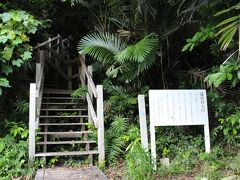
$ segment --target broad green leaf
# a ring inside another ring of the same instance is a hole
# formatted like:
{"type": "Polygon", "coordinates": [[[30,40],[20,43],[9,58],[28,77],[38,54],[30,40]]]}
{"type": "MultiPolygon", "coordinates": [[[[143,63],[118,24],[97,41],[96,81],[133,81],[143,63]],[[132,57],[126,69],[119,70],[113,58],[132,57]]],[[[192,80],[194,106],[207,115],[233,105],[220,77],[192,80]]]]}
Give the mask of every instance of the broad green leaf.
{"type": "Polygon", "coordinates": [[[12,18],[14,21],[19,22],[22,20],[18,13],[13,13],[12,18]]]}
{"type": "Polygon", "coordinates": [[[0,43],[4,43],[3,44],[7,42],[8,38],[8,36],[3,35],[1,36],[0,37],[0,43]]]}
{"type": "Polygon", "coordinates": [[[0,86],[3,87],[10,87],[9,82],[6,78],[0,78],[0,86]]]}
{"type": "Polygon", "coordinates": [[[226,76],[227,80],[232,80],[233,75],[231,73],[227,73],[226,76]]]}
{"type": "Polygon", "coordinates": [[[11,42],[15,45],[17,45],[23,42],[22,41],[19,37],[17,38],[11,42]]]}
{"type": "Polygon", "coordinates": [[[34,26],[29,29],[29,33],[35,34],[37,30],[37,27],[34,26]]]}
{"type": "Polygon", "coordinates": [[[238,133],[236,129],[234,128],[233,127],[232,134],[235,135],[238,133]]]}
{"type": "Polygon", "coordinates": [[[14,47],[10,46],[6,46],[4,49],[3,53],[3,57],[7,60],[10,60],[13,54],[14,47]]]}
{"type": "Polygon", "coordinates": [[[6,12],[2,14],[1,17],[3,22],[6,22],[10,20],[11,18],[11,13],[8,13],[6,12]]]}
{"type": "Polygon", "coordinates": [[[23,34],[20,36],[22,41],[25,42],[25,41],[29,41],[29,38],[24,34],[23,34]]]}
{"type": "Polygon", "coordinates": [[[8,75],[13,72],[13,70],[12,66],[6,65],[2,67],[2,72],[6,75],[8,75]]]}
{"type": "Polygon", "coordinates": [[[26,28],[28,26],[28,22],[30,21],[26,20],[23,22],[23,24],[26,28]]]}
{"type": "Polygon", "coordinates": [[[2,29],[0,32],[1,35],[6,33],[10,30],[8,29],[2,29]]]}
{"type": "Polygon", "coordinates": [[[31,58],[32,58],[32,53],[29,51],[25,51],[23,55],[21,55],[21,56],[23,60],[27,60],[31,58]]]}
{"type": "Polygon", "coordinates": [[[14,31],[12,30],[10,31],[9,31],[7,35],[8,39],[13,40],[15,39],[16,35],[14,31]]]}
{"type": "Polygon", "coordinates": [[[24,62],[20,59],[16,60],[13,60],[12,63],[14,66],[21,67],[21,66],[24,62]]]}

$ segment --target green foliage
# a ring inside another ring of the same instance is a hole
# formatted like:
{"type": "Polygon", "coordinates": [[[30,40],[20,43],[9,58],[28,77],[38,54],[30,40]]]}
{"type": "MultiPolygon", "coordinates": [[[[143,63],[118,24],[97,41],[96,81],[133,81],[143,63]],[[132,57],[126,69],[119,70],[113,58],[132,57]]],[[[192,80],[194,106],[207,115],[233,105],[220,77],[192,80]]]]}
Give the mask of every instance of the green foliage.
{"type": "Polygon", "coordinates": [[[220,118],[219,121],[221,124],[215,128],[214,133],[214,135],[220,137],[220,133],[222,136],[222,143],[229,145],[231,147],[235,147],[239,146],[240,140],[240,112],[237,111],[235,114],[228,115],[226,118],[220,118]]]}
{"type": "Polygon", "coordinates": [[[94,33],[81,38],[78,48],[80,54],[87,54],[94,58],[103,63],[103,65],[107,66],[107,75],[114,78],[118,77],[120,79],[126,82],[130,82],[137,77],[144,71],[153,65],[155,58],[158,43],[158,39],[155,33],[150,34],[138,42],[134,45],[127,46],[125,42],[118,37],[112,34],[106,33],[94,33]]]}
{"type": "Polygon", "coordinates": [[[15,104],[16,108],[16,112],[23,114],[27,113],[29,109],[29,103],[25,100],[17,100],[15,104]]]}
{"type": "Polygon", "coordinates": [[[0,95],[1,93],[1,87],[10,87],[8,81],[6,77],[13,72],[14,68],[18,68],[22,66],[26,61],[32,58],[32,48],[29,44],[30,39],[29,38],[29,34],[35,34],[39,25],[41,24],[39,21],[35,20],[33,16],[29,14],[24,11],[15,10],[11,10],[11,11],[0,14],[0,48],[1,46],[0,55],[0,67],[1,71],[0,76],[0,95]]]}
{"type": "Polygon", "coordinates": [[[106,141],[106,154],[108,162],[112,163],[113,162],[115,161],[125,153],[125,149],[133,142],[138,138],[140,137],[138,128],[132,125],[129,126],[127,119],[120,116],[115,116],[113,121],[111,124],[109,129],[107,129],[105,137],[106,141]]]}
{"type": "Polygon", "coordinates": [[[87,86],[83,86],[75,90],[71,93],[71,97],[74,98],[72,100],[77,102],[81,100],[79,99],[85,97],[88,91],[87,86]]]}
{"type": "MultiPolygon", "coordinates": [[[[219,41],[218,41],[221,45],[221,49],[226,50],[231,42],[233,41],[234,36],[236,33],[239,27],[240,20],[240,16],[238,12],[238,15],[234,16],[231,17],[224,20],[217,25],[216,28],[221,28],[216,34],[216,36],[220,35],[219,41]]],[[[219,16],[227,13],[233,10],[240,10],[240,3],[237,4],[227,9],[221,11],[216,14],[215,16],[219,16]]]]}
{"type": "Polygon", "coordinates": [[[239,61],[236,61],[232,59],[232,60],[227,61],[227,63],[222,65],[221,64],[219,68],[213,68],[213,73],[210,73],[205,79],[205,81],[207,81],[209,85],[210,86],[214,85],[213,86],[217,87],[227,80],[232,82],[231,86],[234,87],[236,86],[240,79],[240,66],[239,61]]]}
{"type": "Polygon", "coordinates": [[[149,180],[154,179],[154,166],[152,162],[150,153],[146,151],[143,150],[139,142],[133,146],[132,147],[126,156],[126,175],[128,179],[139,180],[149,180]]]}
{"type": "Polygon", "coordinates": [[[15,123],[8,126],[10,126],[10,134],[9,134],[2,138],[0,138],[0,179],[4,180],[13,179],[13,178],[25,175],[31,175],[32,171],[28,168],[27,161],[26,162],[27,157],[28,143],[26,139],[28,135],[28,130],[25,129],[18,125],[18,124],[15,123]]]}
{"type": "Polygon", "coordinates": [[[214,31],[215,27],[211,26],[208,26],[204,28],[202,27],[201,27],[199,32],[198,32],[191,38],[186,39],[187,44],[183,47],[182,51],[189,51],[191,52],[195,46],[196,46],[202,42],[207,41],[205,40],[212,39],[214,36],[214,31]]]}
{"type": "Polygon", "coordinates": [[[55,167],[55,166],[59,160],[59,157],[57,156],[53,157],[52,157],[49,162],[49,164],[51,167],[55,167]]]}

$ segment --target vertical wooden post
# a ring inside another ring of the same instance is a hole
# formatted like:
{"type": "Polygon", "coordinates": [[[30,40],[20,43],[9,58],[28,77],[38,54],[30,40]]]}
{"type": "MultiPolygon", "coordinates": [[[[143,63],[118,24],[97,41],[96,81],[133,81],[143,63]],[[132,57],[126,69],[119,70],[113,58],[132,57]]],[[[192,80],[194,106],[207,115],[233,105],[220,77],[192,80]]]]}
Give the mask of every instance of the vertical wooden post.
{"type": "Polygon", "coordinates": [[[56,36],[58,37],[57,42],[57,49],[56,51],[59,55],[60,49],[60,38],[61,38],[59,34],[56,36]]]}
{"type": "MultiPolygon", "coordinates": [[[[90,84],[89,85],[89,81],[87,81],[87,83],[88,93],[91,100],[93,103],[93,95],[90,84]]],[[[90,105],[88,103],[88,123],[93,123],[93,119],[91,115],[90,105]]],[[[91,165],[93,164],[93,160],[92,155],[89,155],[89,164],[91,165]]],[[[88,66],[88,70],[91,76],[92,76],[92,66],[88,66]]],[[[86,145],[86,149],[87,151],[90,150],[90,146],[88,142],[86,145]]]]}
{"type": "Polygon", "coordinates": [[[145,98],[144,95],[138,95],[138,106],[139,112],[140,126],[141,140],[142,148],[146,150],[148,149],[148,136],[147,131],[148,133],[147,129],[146,114],[145,102],[145,98]]]}
{"type": "Polygon", "coordinates": [[[32,163],[34,159],[35,153],[35,137],[36,115],[36,85],[35,83],[31,83],[30,86],[30,93],[29,110],[29,162],[32,163]]]}
{"type": "Polygon", "coordinates": [[[104,137],[104,122],[103,101],[103,86],[101,85],[97,85],[97,110],[98,126],[98,143],[99,159],[99,164],[105,161],[105,154],[104,137]]]}
{"type": "MultiPolygon", "coordinates": [[[[88,93],[92,102],[93,102],[93,95],[91,87],[89,81],[87,83],[88,93]]],[[[90,123],[93,123],[93,121],[90,111],[91,113],[90,108],[88,105],[88,119],[90,123]]],[[[88,70],[90,75],[92,76],[92,66],[88,66],[88,70]]]]}
{"type": "Polygon", "coordinates": [[[210,153],[210,139],[209,130],[209,126],[210,125],[206,124],[204,126],[204,132],[205,140],[204,138],[205,142],[205,151],[206,153],[210,153]]]}
{"type": "MultiPolygon", "coordinates": [[[[85,86],[86,82],[85,70],[81,64],[80,62],[79,73],[81,84],[81,86],[85,86]]],[[[82,58],[85,62],[85,56],[83,55],[79,55],[79,58],[82,58]]]]}
{"type": "MultiPolygon", "coordinates": [[[[48,56],[49,59],[51,59],[51,51],[49,51],[48,56]]],[[[49,41],[48,45],[51,49],[52,46],[52,43],[50,42],[49,41]]],[[[51,38],[47,39],[50,41],[51,41],[51,38]]]]}
{"type": "MultiPolygon", "coordinates": [[[[47,144],[46,144],[48,136],[47,134],[44,134],[44,143],[45,143],[43,147],[43,151],[44,153],[47,152],[47,144]]],[[[49,125],[45,125],[44,130],[44,132],[48,132],[48,126],[49,125]]],[[[48,118],[45,118],[45,123],[47,124],[48,122],[48,118]]],[[[44,156],[43,159],[46,164],[46,156],[44,156]]],[[[46,112],[46,116],[50,115],[49,114],[47,109],[46,112]]]]}
{"type": "Polygon", "coordinates": [[[36,77],[35,82],[37,83],[39,81],[41,69],[42,68],[40,63],[36,63],[36,75],[35,79],[36,77]]]}
{"type": "Polygon", "coordinates": [[[156,166],[156,149],[155,134],[155,127],[150,121],[150,132],[151,146],[151,151],[152,161],[154,165],[154,166],[155,171],[157,167],[156,166]]]}
{"type": "MultiPolygon", "coordinates": [[[[72,77],[72,64],[69,64],[68,67],[68,78],[72,77]]],[[[72,90],[72,81],[70,78],[68,81],[68,90],[72,90]]],[[[67,58],[68,59],[68,63],[70,59],[69,58],[69,54],[67,58]]]]}

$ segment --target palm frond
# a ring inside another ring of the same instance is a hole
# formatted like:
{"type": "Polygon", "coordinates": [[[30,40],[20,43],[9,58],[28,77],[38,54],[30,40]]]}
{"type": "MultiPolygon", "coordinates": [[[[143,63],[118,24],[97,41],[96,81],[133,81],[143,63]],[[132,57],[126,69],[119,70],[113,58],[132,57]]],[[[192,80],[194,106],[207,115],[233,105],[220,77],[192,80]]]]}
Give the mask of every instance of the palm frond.
{"type": "Polygon", "coordinates": [[[114,63],[114,58],[112,58],[126,47],[125,41],[124,43],[119,37],[118,37],[113,34],[107,33],[93,33],[83,37],[80,41],[78,48],[80,54],[87,54],[96,59],[105,63],[114,63]]]}
{"type": "Polygon", "coordinates": [[[158,39],[156,34],[153,33],[148,35],[143,39],[139,41],[139,42],[134,45],[131,45],[127,47],[122,51],[120,52],[115,56],[118,61],[120,62],[124,62],[129,60],[134,62],[138,62],[140,63],[146,60],[151,55],[153,51],[155,51],[158,44],[158,39]]]}

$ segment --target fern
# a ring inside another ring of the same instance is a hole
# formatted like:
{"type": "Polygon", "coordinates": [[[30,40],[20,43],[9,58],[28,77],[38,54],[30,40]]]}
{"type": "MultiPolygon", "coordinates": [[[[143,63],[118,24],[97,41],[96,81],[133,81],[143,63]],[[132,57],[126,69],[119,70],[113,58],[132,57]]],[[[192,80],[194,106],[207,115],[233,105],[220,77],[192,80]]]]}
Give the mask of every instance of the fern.
{"type": "Polygon", "coordinates": [[[128,125],[126,120],[128,119],[121,117],[123,116],[116,116],[112,124],[111,125],[111,126],[109,130],[110,130],[112,133],[113,131],[116,136],[124,134],[127,129],[128,125]]]}

